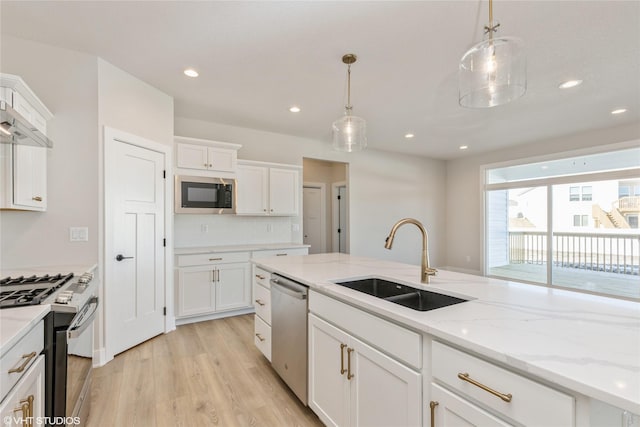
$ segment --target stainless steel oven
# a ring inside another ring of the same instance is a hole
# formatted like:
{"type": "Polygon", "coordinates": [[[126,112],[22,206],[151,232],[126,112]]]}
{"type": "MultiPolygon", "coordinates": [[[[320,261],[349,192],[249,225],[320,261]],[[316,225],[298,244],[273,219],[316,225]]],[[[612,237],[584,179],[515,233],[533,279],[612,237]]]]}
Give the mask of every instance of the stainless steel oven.
{"type": "Polygon", "coordinates": [[[44,319],[45,339],[43,354],[45,355],[45,415],[52,426],[71,425],[83,425],[88,417],[90,401],[89,397],[92,371],[93,337],[93,322],[98,309],[97,281],[94,277],[95,266],[88,271],[76,277],[73,273],[52,275],[29,275],[21,273],[0,280],[0,308],[7,309],[28,305],[43,304],[50,304],[51,310],[44,319]]]}

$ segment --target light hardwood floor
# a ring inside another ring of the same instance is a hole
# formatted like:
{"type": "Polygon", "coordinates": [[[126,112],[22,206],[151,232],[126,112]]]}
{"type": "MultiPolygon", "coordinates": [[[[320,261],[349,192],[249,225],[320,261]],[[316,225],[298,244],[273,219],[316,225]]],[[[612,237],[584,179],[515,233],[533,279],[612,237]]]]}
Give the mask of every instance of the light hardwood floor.
{"type": "Polygon", "coordinates": [[[174,332],[153,338],[117,356],[105,366],[95,369],[91,394],[91,411],[86,427],[119,426],[315,426],[323,425],[314,413],[300,402],[273,370],[270,364],[253,344],[253,314],[179,326],[174,332]]]}

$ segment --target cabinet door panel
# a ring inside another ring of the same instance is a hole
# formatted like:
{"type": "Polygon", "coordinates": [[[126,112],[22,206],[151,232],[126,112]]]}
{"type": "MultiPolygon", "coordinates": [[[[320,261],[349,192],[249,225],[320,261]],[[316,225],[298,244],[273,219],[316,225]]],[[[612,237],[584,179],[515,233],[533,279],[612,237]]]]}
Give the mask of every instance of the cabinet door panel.
{"type": "Polygon", "coordinates": [[[269,210],[271,215],[288,215],[293,216],[298,215],[298,200],[300,191],[298,178],[299,174],[297,170],[289,169],[270,168],[269,173],[269,210]]]}
{"type": "Polygon", "coordinates": [[[200,169],[206,170],[209,166],[208,157],[208,147],[199,145],[187,144],[177,144],[177,167],[181,168],[200,169]]]}
{"type": "Polygon", "coordinates": [[[392,425],[397,426],[420,426],[422,417],[421,408],[421,377],[419,373],[408,368],[357,339],[351,338],[351,346],[354,350],[351,355],[351,371],[354,376],[351,379],[351,426],[383,427],[392,425]]]}
{"type": "Polygon", "coordinates": [[[2,426],[14,426],[35,425],[35,423],[28,424],[27,415],[22,411],[15,411],[16,408],[20,408],[25,401],[31,396],[33,396],[33,402],[30,411],[30,416],[40,420],[44,415],[44,355],[40,355],[32,365],[23,375],[12,391],[5,397],[0,406],[0,416],[3,422],[2,426]]]}
{"type": "Polygon", "coordinates": [[[234,264],[218,265],[217,270],[218,281],[216,283],[216,311],[225,310],[242,307],[246,307],[251,306],[250,295],[250,288],[251,284],[250,277],[250,266],[247,262],[234,264]]]}
{"type": "Polygon", "coordinates": [[[208,156],[209,168],[210,170],[234,172],[236,171],[237,163],[237,151],[223,148],[209,147],[208,150],[208,156]]]}
{"type": "Polygon", "coordinates": [[[348,381],[346,379],[346,373],[341,375],[341,350],[344,356],[344,363],[345,369],[347,361],[346,348],[341,349],[341,344],[347,344],[349,339],[348,335],[324,321],[310,314],[309,319],[309,405],[326,426],[346,426],[349,421],[348,413],[349,405],[348,381]]]}
{"type": "Polygon", "coordinates": [[[46,191],[47,157],[47,153],[46,148],[22,145],[13,145],[14,191],[14,199],[13,201],[17,208],[34,208],[38,210],[45,210],[47,199],[46,191]]]}
{"type": "MultiPolygon", "coordinates": [[[[508,427],[510,425],[479,408],[468,401],[433,383],[431,389],[431,400],[439,403],[434,409],[435,418],[434,423],[431,427],[501,427],[508,427]]],[[[430,410],[429,403],[431,402],[426,402],[425,410],[430,410]]]]}
{"type": "Polygon", "coordinates": [[[268,195],[268,169],[264,167],[241,165],[237,167],[237,197],[236,214],[268,215],[267,207],[268,203],[267,199],[268,195]]]}
{"type": "Polygon", "coordinates": [[[215,309],[215,283],[213,283],[213,267],[202,267],[196,268],[180,269],[177,290],[177,316],[188,316],[213,312],[215,309]]]}

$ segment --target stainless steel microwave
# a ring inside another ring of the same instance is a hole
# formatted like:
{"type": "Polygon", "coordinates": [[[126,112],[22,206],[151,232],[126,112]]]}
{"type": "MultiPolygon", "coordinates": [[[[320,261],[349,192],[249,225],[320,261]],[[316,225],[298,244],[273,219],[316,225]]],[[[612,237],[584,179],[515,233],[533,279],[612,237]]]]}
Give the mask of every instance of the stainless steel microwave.
{"type": "Polygon", "coordinates": [[[175,213],[222,214],[236,214],[236,179],[202,177],[196,176],[178,176],[175,177],[175,213]]]}

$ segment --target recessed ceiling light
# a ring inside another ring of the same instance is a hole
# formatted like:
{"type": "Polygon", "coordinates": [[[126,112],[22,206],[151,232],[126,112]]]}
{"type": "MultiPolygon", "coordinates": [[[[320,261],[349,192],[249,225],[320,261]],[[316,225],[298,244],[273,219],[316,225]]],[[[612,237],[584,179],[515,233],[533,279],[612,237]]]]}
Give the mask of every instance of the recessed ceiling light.
{"type": "Polygon", "coordinates": [[[415,137],[415,135],[411,133],[408,133],[403,136],[407,139],[410,139],[415,137]]]}
{"type": "Polygon", "coordinates": [[[297,113],[301,111],[301,109],[297,106],[293,106],[289,108],[289,111],[293,113],[297,113]]]}
{"type": "Polygon", "coordinates": [[[628,110],[625,108],[620,108],[622,109],[618,109],[611,111],[611,114],[615,115],[624,113],[628,110]]]}
{"type": "Polygon", "coordinates": [[[184,72],[185,75],[191,77],[198,77],[199,75],[199,74],[196,70],[192,69],[185,69],[184,72]]]}
{"type": "Polygon", "coordinates": [[[580,85],[584,81],[580,80],[568,80],[559,85],[560,90],[561,89],[565,89],[575,87],[580,85]]]}
{"type": "Polygon", "coordinates": [[[468,149],[468,146],[466,145],[462,145],[458,148],[461,150],[465,150],[468,149]]]}

